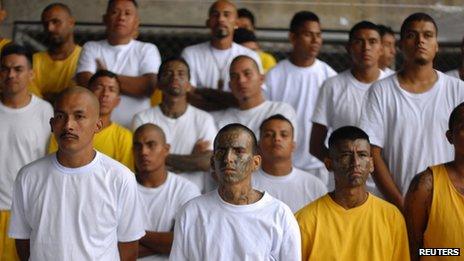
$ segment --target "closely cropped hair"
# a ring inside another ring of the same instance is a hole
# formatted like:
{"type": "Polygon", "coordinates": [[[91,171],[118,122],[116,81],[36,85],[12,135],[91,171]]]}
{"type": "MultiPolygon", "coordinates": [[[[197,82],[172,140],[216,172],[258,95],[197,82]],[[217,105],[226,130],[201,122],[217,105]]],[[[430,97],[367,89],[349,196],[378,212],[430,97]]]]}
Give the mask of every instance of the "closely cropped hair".
{"type": "Polygon", "coordinates": [[[394,36],[395,36],[395,32],[393,31],[391,27],[381,24],[379,24],[377,25],[380,33],[381,38],[382,37],[387,34],[394,36]]]}
{"type": "Polygon", "coordinates": [[[43,9],[42,14],[46,13],[47,12],[56,7],[58,7],[62,9],[66,12],[71,16],[72,16],[72,14],[71,10],[66,4],[58,2],[54,3],[52,3],[48,5],[43,9]]]}
{"type": "Polygon", "coordinates": [[[118,89],[120,93],[120,88],[121,84],[117,74],[114,73],[108,70],[99,70],[94,74],[92,76],[88,82],[88,86],[90,86],[99,78],[103,77],[107,77],[115,79],[118,85],[118,89]]]}
{"type": "Polygon", "coordinates": [[[187,69],[187,74],[189,81],[190,79],[190,68],[186,60],[179,56],[174,56],[176,57],[171,57],[162,62],[159,68],[158,75],[157,73],[158,82],[161,78],[162,73],[163,74],[165,70],[167,65],[171,62],[177,61],[185,65],[187,69]]]}
{"type": "Polygon", "coordinates": [[[231,131],[239,130],[245,132],[251,137],[252,143],[252,153],[255,155],[259,154],[258,153],[258,144],[257,139],[253,131],[247,127],[241,124],[237,123],[233,123],[225,126],[219,130],[215,138],[213,143],[214,145],[214,150],[216,149],[217,145],[217,140],[220,135],[226,132],[231,131]]]}
{"type": "Polygon", "coordinates": [[[257,70],[259,71],[259,66],[257,62],[252,58],[250,56],[244,55],[240,55],[236,57],[232,60],[230,68],[231,68],[233,64],[234,64],[239,60],[243,59],[247,59],[251,60],[257,70]]]}
{"type": "MultiPolygon", "coordinates": [[[[106,11],[108,12],[109,9],[110,11],[110,9],[116,0],[109,0],[108,2],[106,11]]],[[[137,10],[138,7],[138,4],[136,0],[126,0],[132,2],[137,10]]]]}
{"type": "Polygon", "coordinates": [[[254,32],[245,28],[238,28],[234,30],[233,39],[233,41],[239,44],[241,44],[247,42],[256,42],[257,40],[255,35],[254,32]]]}
{"type": "Polygon", "coordinates": [[[0,55],[0,59],[3,59],[3,57],[7,57],[6,56],[15,54],[16,55],[21,55],[26,57],[29,65],[30,65],[30,68],[32,68],[32,55],[31,51],[27,48],[21,45],[14,43],[10,43],[6,45],[5,45],[2,50],[0,55]]]}
{"type": "Polygon", "coordinates": [[[437,36],[438,34],[438,28],[436,23],[434,19],[429,15],[425,13],[419,12],[417,13],[412,14],[405,19],[401,27],[400,34],[401,39],[403,39],[406,31],[409,27],[411,23],[418,21],[423,21],[430,22],[434,25],[437,36]]]}
{"type": "Polygon", "coordinates": [[[264,125],[269,122],[273,120],[278,120],[287,122],[291,127],[292,131],[292,137],[294,134],[294,127],[290,120],[281,114],[276,114],[264,119],[259,128],[260,132],[261,133],[262,133],[264,125]]]}
{"type": "Polygon", "coordinates": [[[254,28],[255,26],[255,18],[252,12],[249,10],[245,8],[241,8],[237,10],[238,16],[240,18],[248,18],[251,22],[254,28]]]}
{"type": "Polygon", "coordinates": [[[450,115],[448,125],[449,130],[452,130],[458,119],[458,115],[460,111],[464,109],[464,101],[454,108],[450,115]]]}
{"type": "Polygon", "coordinates": [[[364,21],[366,20],[359,22],[352,27],[349,33],[349,41],[351,42],[353,39],[356,32],[363,29],[373,30],[379,33],[379,37],[381,35],[379,29],[377,25],[369,21],[364,21]]]}
{"type": "Polygon", "coordinates": [[[335,130],[330,136],[328,141],[329,145],[329,149],[333,149],[340,141],[344,140],[348,140],[353,141],[357,139],[361,139],[365,140],[370,143],[369,138],[369,136],[361,129],[357,127],[351,126],[345,126],[335,130]]]}
{"type": "Polygon", "coordinates": [[[298,29],[306,22],[308,21],[312,22],[311,21],[315,22],[320,23],[319,17],[314,13],[309,11],[299,11],[301,12],[297,12],[293,17],[290,24],[290,32],[295,33],[297,33],[298,29]]]}

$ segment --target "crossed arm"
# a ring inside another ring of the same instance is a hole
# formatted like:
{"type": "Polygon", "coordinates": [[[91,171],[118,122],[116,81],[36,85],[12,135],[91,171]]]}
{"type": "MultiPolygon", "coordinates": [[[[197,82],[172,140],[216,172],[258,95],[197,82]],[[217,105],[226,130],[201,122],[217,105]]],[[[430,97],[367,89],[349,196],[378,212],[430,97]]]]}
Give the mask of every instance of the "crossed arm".
{"type": "Polygon", "coordinates": [[[198,140],[195,145],[191,154],[187,155],[173,154],[169,154],[166,160],[166,164],[170,170],[176,173],[186,172],[203,171],[208,171],[210,166],[210,159],[212,155],[212,152],[209,148],[210,142],[205,140],[198,140]]]}

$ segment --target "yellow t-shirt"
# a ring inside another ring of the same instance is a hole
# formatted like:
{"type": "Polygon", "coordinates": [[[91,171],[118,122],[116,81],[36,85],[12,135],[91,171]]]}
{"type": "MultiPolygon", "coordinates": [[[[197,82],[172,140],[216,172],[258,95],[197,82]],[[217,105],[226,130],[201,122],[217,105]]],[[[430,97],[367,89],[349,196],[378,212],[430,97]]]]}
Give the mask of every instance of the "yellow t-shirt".
{"type": "Polygon", "coordinates": [[[368,199],[360,206],[346,210],[335,202],[327,194],[297,212],[296,217],[300,227],[302,243],[302,260],[306,260],[373,261],[406,261],[410,259],[406,226],[403,216],[395,206],[369,193],[368,199]]]}
{"type": "Polygon", "coordinates": [[[11,39],[4,38],[0,40],[0,53],[1,51],[5,45],[11,42],[11,39]]]}
{"type": "MultiPolygon", "coordinates": [[[[449,175],[444,164],[430,167],[433,174],[433,194],[428,221],[427,228],[424,233],[424,248],[460,248],[461,254],[464,255],[464,196],[458,192],[450,180],[449,175]]],[[[421,256],[421,260],[462,260],[462,256],[421,256]]]]}
{"type": "Polygon", "coordinates": [[[78,60],[82,49],[80,46],[76,46],[71,55],[64,60],[52,60],[47,51],[35,53],[33,56],[33,68],[35,76],[31,85],[29,88],[33,93],[38,91],[40,96],[46,97],[46,93],[57,94],[68,87],[75,86],[76,84],[74,80],[78,60]]]}
{"type": "Polygon", "coordinates": [[[258,52],[258,54],[260,57],[262,64],[264,72],[265,73],[267,73],[267,71],[276,65],[276,59],[270,54],[266,52],[262,51],[258,52]]]}
{"type": "Polygon", "coordinates": [[[150,98],[150,102],[152,107],[155,107],[161,103],[162,99],[162,92],[158,89],[156,89],[153,93],[151,97],[150,98]]]}
{"type": "MultiPolygon", "coordinates": [[[[116,160],[123,164],[133,171],[134,169],[134,161],[132,151],[132,133],[127,129],[115,123],[111,123],[108,127],[105,128],[95,135],[93,141],[95,149],[116,160]]],[[[52,136],[48,150],[50,154],[58,150],[58,145],[54,136],[52,136]]]]}

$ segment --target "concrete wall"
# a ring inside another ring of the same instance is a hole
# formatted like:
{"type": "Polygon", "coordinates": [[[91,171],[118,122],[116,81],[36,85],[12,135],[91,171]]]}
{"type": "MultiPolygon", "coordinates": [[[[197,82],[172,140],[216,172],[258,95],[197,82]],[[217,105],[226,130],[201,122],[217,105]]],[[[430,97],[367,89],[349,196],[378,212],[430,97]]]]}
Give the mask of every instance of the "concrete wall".
{"type": "MultiPolygon", "coordinates": [[[[310,10],[315,12],[321,17],[323,29],[348,30],[356,21],[367,20],[392,26],[394,30],[399,30],[402,20],[412,12],[423,11],[431,14],[437,19],[440,30],[440,36],[449,39],[460,39],[464,32],[464,0],[370,0],[323,1],[319,0],[311,1],[269,0],[256,0],[252,1],[235,1],[238,7],[247,7],[257,15],[258,27],[275,28],[287,28],[292,15],[299,10],[310,10]]],[[[200,0],[138,0],[142,23],[188,25],[203,25],[205,21],[207,10],[212,1],[200,0]]],[[[0,34],[7,36],[11,35],[11,28],[14,20],[38,21],[42,10],[45,6],[54,1],[40,0],[3,0],[3,4],[9,15],[0,28],[0,34]]],[[[78,21],[93,22],[101,22],[101,16],[105,9],[107,0],[61,0],[65,4],[69,5],[78,21]]]]}

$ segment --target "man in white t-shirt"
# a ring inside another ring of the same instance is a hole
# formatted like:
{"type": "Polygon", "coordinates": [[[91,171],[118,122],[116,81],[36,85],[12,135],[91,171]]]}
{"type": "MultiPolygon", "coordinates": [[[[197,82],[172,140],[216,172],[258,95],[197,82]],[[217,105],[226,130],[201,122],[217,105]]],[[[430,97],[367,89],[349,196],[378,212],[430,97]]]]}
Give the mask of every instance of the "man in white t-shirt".
{"type": "MultiPolygon", "coordinates": [[[[352,27],[349,33],[349,40],[346,48],[351,60],[352,68],[328,79],[322,84],[312,118],[313,125],[312,126],[310,142],[310,153],[322,161],[328,156],[328,150],[325,144],[328,132],[348,125],[353,126],[358,124],[361,113],[362,104],[367,91],[372,83],[384,77],[385,73],[378,67],[378,61],[382,51],[382,44],[378,26],[368,21],[361,21],[352,27]]],[[[367,186],[370,192],[379,195],[380,193],[376,191],[372,178],[368,178],[367,186]]],[[[330,176],[329,189],[333,189],[333,176],[330,176]]]]}
{"type": "Polygon", "coordinates": [[[146,235],[139,240],[139,260],[159,260],[167,260],[172,247],[175,215],[184,204],[191,199],[200,195],[200,191],[194,184],[179,176],[167,171],[165,161],[169,153],[170,145],[166,143],[166,139],[163,130],[159,127],[150,123],[147,123],[137,128],[134,134],[133,147],[136,169],[136,176],[138,183],[138,190],[142,199],[147,217],[146,228],[146,235]]]}
{"type": "Polygon", "coordinates": [[[320,24],[319,19],[316,14],[306,11],[302,11],[295,14],[290,24],[290,31],[289,38],[293,48],[289,58],[280,62],[266,74],[266,88],[265,92],[268,99],[272,101],[281,101],[289,103],[295,110],[297,115],[298,123],[296,134],[297,138],[297,146],[293,160],[295,166],[311,173],[318,177],[326,184],[328,184],[329,176],[328,172],[323,163],[309,153],[309,147],[312,123],[311,125],[311,120],[314,108],[320,87],[325,80],[330,77],[336,75],[336,72],[327,64],[317,59],[322,43],[320,24]]]}
{"type": "Polygon", "coordinates": [[[10,222],[9,236],[16,239],[16,246],[21,260],[84,260],[133,260],[137,257],[138,241],[145,233],[144,228],[145,219],[134,175],[128,168],[107,156],[93,149],[93,135],[100,130],[102,125],[99,115],[99,102],[90,90],[80,87],[73,87],[65,90],[55,102],[54,115],[50,122],[54,134],[59,146],[58,151],[27,165],[20,170],[14,186],[11,224],[10,222]]]}
{"type": "Polygon", "coordinates": [[[381,55],[379,59],[379,68],[388,76],[396,72],[390,68],[395,63],[396,49],[396,40],[394,31],[390,27],[383,25],[379,24],[378,27],[380,33],[383,50],[381,55]]]}
{"type": "Polygon", "coordinates": [[[446,74],[462,80],[464,80],[464,36],[462,39],[460,50],[461,48],[460,61],[459,67],[453,70],[446,72],[446,74]]]}
{"type": "Polygon", "coordinates": [[[453,148],[447,141],[445,135],[448,117],[453,109],[464,100],[464,82],[433,69],[433,61],[438,50],[437,33],[437,27],[433,18],[424,13],[415,13],[406,18],[402,25],[401,30],[400,48],[404,57],[404,67],[396,74],[376,82],[370,88],[363,106],[360,121],[360,127],[368,133],[372,145],[372,153],[375,169],[373,173],[373,177],[377,187],[383,194],[387,200],[402,208],[405,194],[410,182],[416,173],[423,171],[429,166],[453,160],[453,148]]]}
{"type": "Polygon", "coordinates": [[[190,83],[195,87],[190,96],[190,102],[195,106],[208,111],[224,109],[232,106],[236,106],[236,102],[231,93],[228,85],[229,79],[229,68],[232,61],[237,55],[246,55],[252,57],[258,64],[261,72],[262,70],[261,62],[257,53],[247,48],[233,42],[233,33],[236,26],[237,14],[236,6],[232,3],[226,0],[220,0],[213,3],[209,9],[208,16],[206,23],[211,32],[211,40],[206,42],[187,47],[182,51],[182,56],[187,62],[191,69],[191,76],[190,83]]]}
{"type": "Polygon", "coordinates": [[[254,174],[252,179],[253,185],[256,189],[267,192],[289,206],[293,213],[311,202],[327,193],[327,188],[318,178],[293,166],[292,161],[292,155],[296,145],[293,139],[294,133],[294,128],[292,124],[288,119],[281,115],[277,114],[265,119],[260,126],[260,132],[259,147],[262,160],[261,168],[254,174]]]}
{"type": "Polygon", "coordinates": [[[156,74],[161,63],[161,59],[157,47],[150,43],[146,43],[135,40],[133,38],[137,31],[139,20],[136,1],[117,0],[113,0],[108,2],[106,13],[103,17],[103,21],[106,26],[107,39],[99,41],[89,41],[84,46],[78,64],[76,77],[77,83],[81,86],[87,86],[89,80],[93,73],[100,69],[106,69],[118,74],[118,78],[121,83],[121,101],[112,114],[112,119],[127,128],[130,128],[130,124],[133,116],[138,112],[150,107],[150,97],[156,84],[156,74]]]}
{"type": "Polygon", "coordinates": [[[261,87],[264,81],[264,75],[260,73],[258,66],[254,60],[248,56],[242,55],[236,57],[232,62],[230,68],[230,85],[232,93],[238,102],[239,108],[230,108],[217,114],[216,121],[219,129],[230,123],[239,123],[244,125],[253,130],[256,136],[259,136],[259,127],[262,121],[271,116],[277,114],[281,114],[290,120],[295,127],[297,123],[295,110],[289,104],[282,102],[270,101],[266,101],[261,87]]]}
{"type": "Polygon", "coordinates": [[[8,237],[7,232],[10,214],[14,181],[20,168],[25,165],[45,155],[50,135],[50,127],[48,122],[53,115],[53,110],[50,104],[31,94],[28,90],[28,86],[34,75],[32,67],[32,55],[24,47],[17,45],[8,45],[3,48],[0,59],[0,156],[0,165],[2,169],[0,173],[0,260],[17,260],[14,244],[14,240],[8,237]]]}
{"type": "Polygon", "coordinates": [[[166,158],[166,163],[170,171],[180,174],[197,185],[203,191],[205,187],[205,176],[204,172],[209,171],[209,163],[212,151],[212,142],[217,131],[214,121],[212,116],[208,113],[190,105],[187,101],[187,95],[191,87],[189,81],[190,72],[187,62],[181,58],[173,58],[164,61],[160,68],[158,78],[158,85],[162,93],[162,101],[160,105],[138,113],[134,117],[132,127],[133,130],[145,123],[152,123],[160,127],[166,135],[167,142],[171,147],[171,154],[166,158]]]}
{"type": "Polygon", "coordinates": [[[285,204],[266,193],[252,188],[251,183],[252,173],[259,168],[261,158],[258,154],[257,142],[253,131],[240,124],[230,124],[219,131],[214,142],[214,154],[211,160],[211,166],[214,170],[218,178],[219,188],[194,199],[185,204],[176,217],[176,222],[174,232],[174,242],[169,260],[176,261],[189,260],[193,261],[224,260],[301,260],[301,244],[299,228],[291,211],[285,204]]]}

